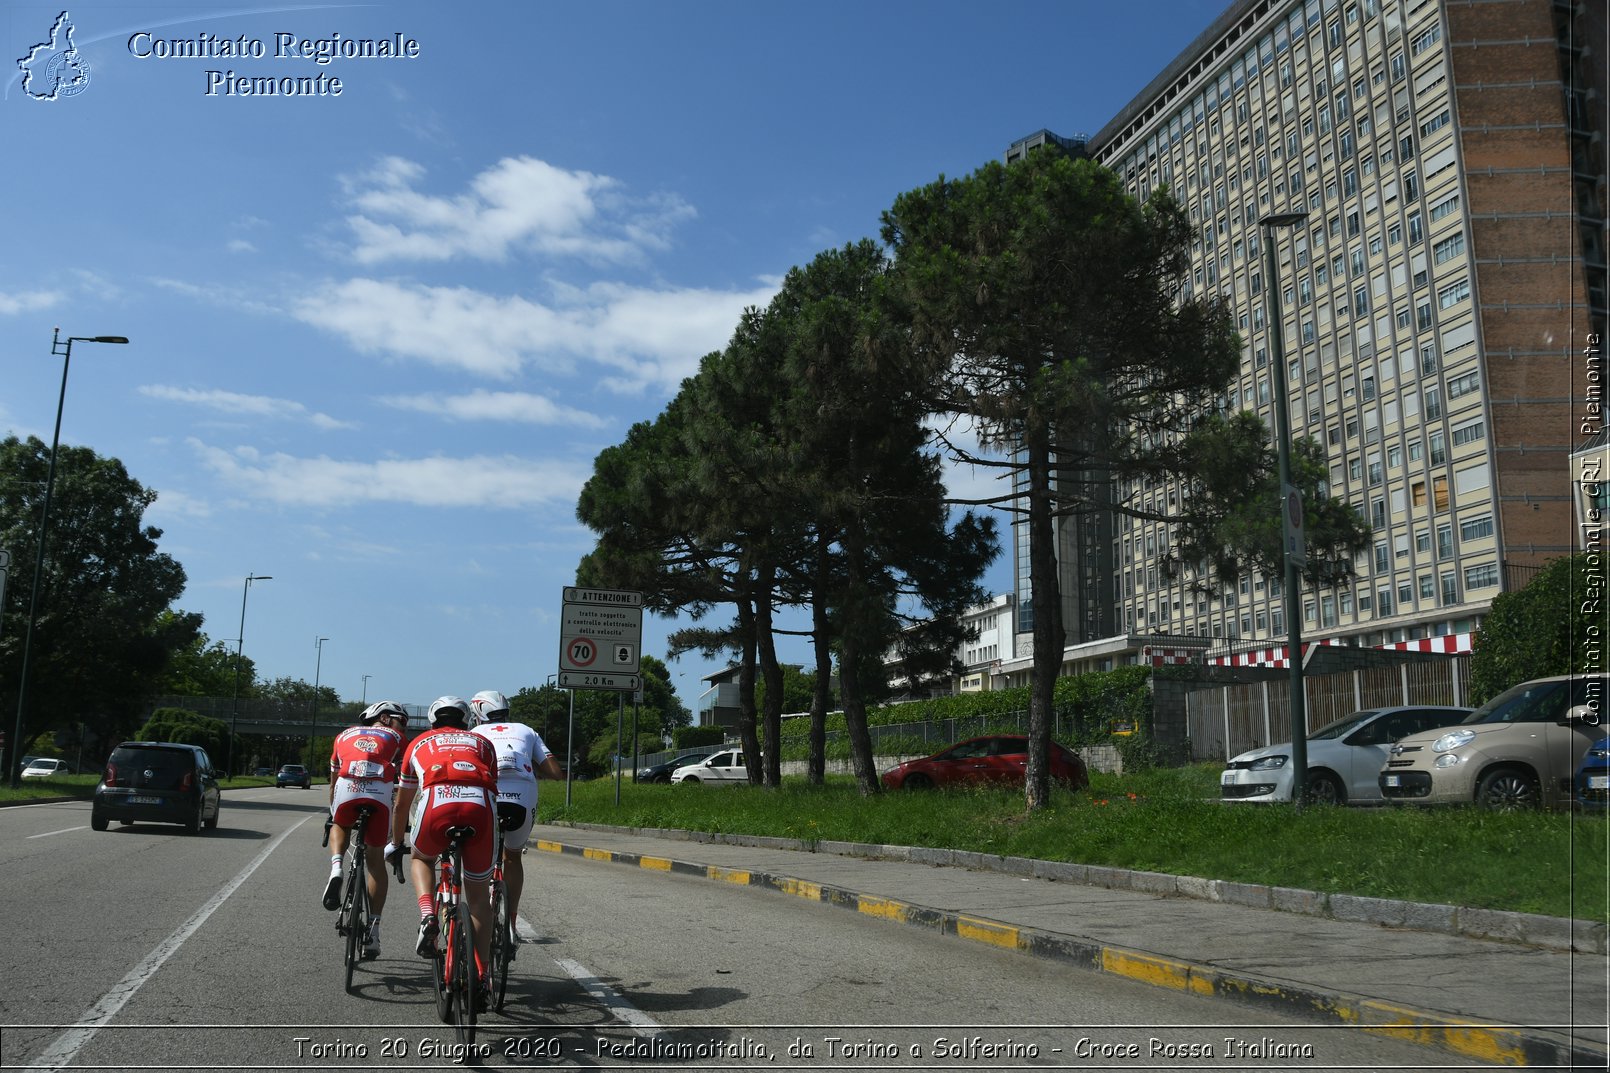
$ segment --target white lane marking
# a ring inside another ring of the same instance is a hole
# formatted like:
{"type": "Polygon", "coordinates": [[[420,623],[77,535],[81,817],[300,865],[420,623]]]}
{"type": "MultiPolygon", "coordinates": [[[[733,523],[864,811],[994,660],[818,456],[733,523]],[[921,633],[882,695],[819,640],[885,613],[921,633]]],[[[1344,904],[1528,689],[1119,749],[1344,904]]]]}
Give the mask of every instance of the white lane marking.
{"type": "Polygon", "coordinates": [[[165,939],[132,970],[83,1014],[74,1027],[66,1031],[29,1066],[34,1069],[58,1070],[70,1063],[101,1027],[108,1023],[134,995],[180,947],[257,869],[287,837],[311,817],[304,817],[277,836],[239,873],[184,923],[165,939]]]}
{"type": "Polygon", "coordinates": [[[571,959],[555,958],[556,963],[582,987],[617,1018],[628,1025],[639,1035],[652,1038],[663,1031],[660,1025],[594,976],[587,968],[571,959]]]}
{"type": "Polygon", "coordinates": [[[42,833],[26,837],[29,839],[48,837],[55,835],[89,829],[87,824],[68,828],[50,832],[42,833]]]}

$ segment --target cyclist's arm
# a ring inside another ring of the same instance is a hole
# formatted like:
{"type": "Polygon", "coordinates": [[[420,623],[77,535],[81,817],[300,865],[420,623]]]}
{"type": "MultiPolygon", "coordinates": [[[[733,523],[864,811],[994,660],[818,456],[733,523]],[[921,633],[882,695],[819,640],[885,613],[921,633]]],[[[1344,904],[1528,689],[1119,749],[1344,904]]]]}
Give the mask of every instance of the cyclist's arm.
{"type": "Polygon", "coordinates": [[[563,780],[564,776],[563,770],[554,755],[550,753],[536,767],[536,771],[539,778],[546,778],[556,780],[563,780]]]}
{"type": "Polygon", "coordinates": [[[392,828],[389,841],[394,844],[400,846],[404,843],[407,824],[411,807],[419,787],[415,784],[398,783],[396,799],[392,812],[392,828]]]}

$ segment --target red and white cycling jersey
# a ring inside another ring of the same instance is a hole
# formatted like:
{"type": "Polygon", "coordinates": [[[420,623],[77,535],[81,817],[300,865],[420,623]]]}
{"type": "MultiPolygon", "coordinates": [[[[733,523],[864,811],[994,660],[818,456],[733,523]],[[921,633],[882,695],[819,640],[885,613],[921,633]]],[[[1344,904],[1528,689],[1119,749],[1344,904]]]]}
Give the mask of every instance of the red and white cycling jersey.
{"type": "Polygon", "coordinates": [[[343,731],[335,739],[330,760],[330,771],[332,778],[339,777],[363,781],[377,780],[389,784],[396,783],[403,754],[403,742],[399,733],[388,727],[357,725],[343,731]]]}
{"type": "Polygon", "coordinates": [[[495,792],[497,788],[497,753],[487,739],[467,730],[444,728],[421,735],[410,744],[404,758],[401,780],[404,787],[431,787],[441,784],[450,784],[480,787],[495,792]]]}

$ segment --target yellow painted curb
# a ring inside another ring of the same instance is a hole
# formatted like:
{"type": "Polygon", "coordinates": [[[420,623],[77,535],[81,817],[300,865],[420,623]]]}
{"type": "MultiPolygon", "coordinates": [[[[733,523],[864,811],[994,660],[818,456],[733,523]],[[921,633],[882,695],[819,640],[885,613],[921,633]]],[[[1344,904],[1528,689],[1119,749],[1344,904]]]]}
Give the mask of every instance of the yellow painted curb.
{"type": "Polygon", "coordinates": [[[860,913],[878,918],[904,923],[910,918],[910,907],[898,901],[865,895],[860,895],[857,900],[857,908],[860,913]]]}
{"type": "Polygon", "coordinates": [[[536,842],[536,848],[540,851],[555,853],[562,853],[564,848],[562,843],[546,840],[538,839],[536,842]]]}
{"type": "Polygon", "coordinates": [[[1102,950],[1102,970],[1144,983],[1182,991],[1195,990],[1191,983],[1191,967],[1186,963],[1128,952],[1106,948],[1102,950]]]}
{"type": "Polygon", "coordinates": [[[673,867],[673,863],[670,859],[654,857],[640,857],[639,862],[641,868],[669,872],[673,867]]]}
{"type": "Polygon", "coordinates": [[[1363,1002],[1360,1011],[1365,1014],[1365,1026],[1369,1031],[1419,1044],[1436,1046],[1494,1064],[1515,1066],[1529,1064],[1523,1048],[1516,1043],[1510,1031],[1476,1023],[1447,1020],[1431,1020],[1425,1012],[1377,1002],[1363,1002]]]}
{"type": "Polygon", "coordinates": [[[584,857],[588,859],[607,861],[613,861],[615,858],[613,852],[609,851],[596,849],[588,847],[584,847],[582,852],[584,857]]]}
{"type": "Polygon", "coordinates": [[[821,887],[820,883],[785,877],[779,881],[778,889],[783,893],[814,901],[821,901],[821,887]]]}
{"type": "Polygon", "coordinates": [[[1016,949],[1019,944],[1019,928],[976,918],[958,915],[957,920],[957,933],[959,937],[985,943],[1007,949],[1016,949]]]}
{"type": "Polygon", "coordinates": [[[728,869],[713,865],[708,867],[708,878],[720,880],[739,885],[748,885],[750,881],[750,873],[746,871],[728,869]]]}

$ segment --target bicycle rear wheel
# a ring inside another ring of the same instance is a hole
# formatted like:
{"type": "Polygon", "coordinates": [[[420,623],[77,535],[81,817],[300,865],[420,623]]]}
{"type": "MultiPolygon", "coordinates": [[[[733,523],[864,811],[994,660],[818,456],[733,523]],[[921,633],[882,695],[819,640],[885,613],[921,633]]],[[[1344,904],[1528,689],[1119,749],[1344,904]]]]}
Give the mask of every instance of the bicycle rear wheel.
{"type": "MultiPolygon", "coordinates": [[[[467,900],[460,885],[459,896],[453,912],[449,955],[452,1019],[458,1041],[463,1044],[473,1044],[476,1024],[476,992],[479,982],[476,970],[472,927],[467,900]]],[[[454,854],[455,865],[461,865],[461,859],[455,847],[454,854]]],[[[455,868],[455,875],[462,876],[462,871],[455,868]]]]}
{"type": "Polygon", "coordinates": [[[492,1009],[500,1013],[504,1005],[514,937],[505,887],[500,872],[493,878],[492,893],[494,927],[491,950],[491,980],[493,987],[492,1009]]]}
{"type": "Polygon", "coordinates": [[[368,895],[363,866],[363,857],[359,855],[349,873],[347,883],[347,894],[343,904],[342,923],[346,938],[345,959],[345,989],[351,993],[355,967],[362,958],[368,913],[367,900],[368,895]]]}

